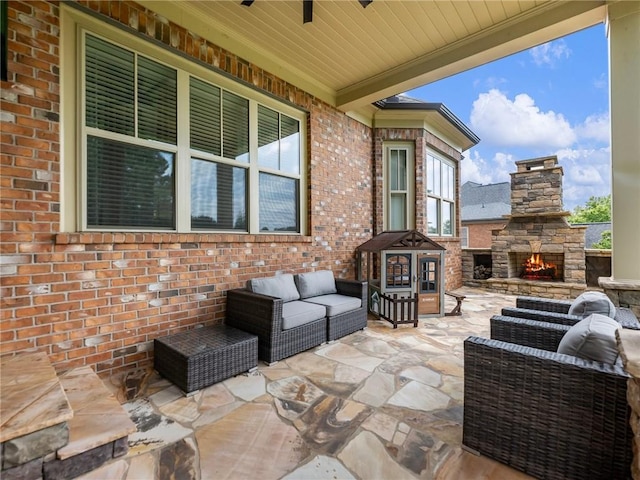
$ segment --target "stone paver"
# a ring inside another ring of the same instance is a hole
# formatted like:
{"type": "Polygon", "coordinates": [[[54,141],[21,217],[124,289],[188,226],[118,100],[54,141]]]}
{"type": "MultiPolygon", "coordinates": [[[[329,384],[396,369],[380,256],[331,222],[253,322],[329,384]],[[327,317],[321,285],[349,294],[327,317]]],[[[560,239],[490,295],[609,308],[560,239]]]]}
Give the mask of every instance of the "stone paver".
{"type": "Polygon", "coordinates": [[[387,322],[370,318],[367,329],[268,366],[260,364],[257,371],[236,376],[185,397],[176,387],[156,377],[150,380],[150,402],[142,398],[126,405],[140,432],[130,436],[130,453],[112,467],[122,480],[132,480],[139,476],[151,479],[165,478],[173,467],[186,478],[210,479],[261,478],[265,480],[394,479],[438,478],[437,472],[451,458],[469,460],[461,454],[463,383],[463,340],[470,335],[488,336],[489,318],[505,306],[513,306],[516,298],[473,289],[460,289],[466,296],[462,316],[421,319],[418,329],[406,324],[395,329],[387,322]]]}

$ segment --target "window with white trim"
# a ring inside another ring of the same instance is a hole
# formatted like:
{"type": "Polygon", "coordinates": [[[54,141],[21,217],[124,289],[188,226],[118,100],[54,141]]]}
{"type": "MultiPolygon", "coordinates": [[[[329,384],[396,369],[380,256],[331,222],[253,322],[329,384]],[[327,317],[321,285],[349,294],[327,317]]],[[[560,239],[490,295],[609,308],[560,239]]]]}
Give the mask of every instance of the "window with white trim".
{"type": "Polygon", "coordinates": [[[403,230],[415,227],[414,208],[415,201],[412,178],[415,174],[413,164],[413,146],[409,144],[405,145],[399,145],[387,144],[385,148],[385,174],[384,178],[385,188],[385,210],[384,214],[386,230],[403,230]]]}
{"type": "Polygon", "coordinates": [[[81,203],[79,227],[84,230],[183,231],[224,231],[252,233],[303,233],[303,186],[305,113],[242,87],[235,88],[229,79],[220,82],[217,75],[200,67],[191,70],[183,58],[174,66],[171,53],[161,52],[154,56],[83,29],[79,37],[82,46],[81,121],[82,154],[80,159],[81,187],[78,198],[81,203]]]}
{"type": "Polygon", "coordinates": [[[453,164],[431,153],[427,153],[427,203],[426,207],[427,227],[427,235],[450,236],[454,236],[455,188],[455,168],[453,164]]]}

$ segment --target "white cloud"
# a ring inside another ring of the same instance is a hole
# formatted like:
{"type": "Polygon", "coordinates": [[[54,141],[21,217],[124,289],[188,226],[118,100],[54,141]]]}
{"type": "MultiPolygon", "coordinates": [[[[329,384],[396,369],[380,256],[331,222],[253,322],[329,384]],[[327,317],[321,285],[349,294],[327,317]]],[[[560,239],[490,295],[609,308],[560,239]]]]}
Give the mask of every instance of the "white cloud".
{"type": "Polygon", "coordinates": [[[561,39],[561,40],[546,43],[530,49],[530,53],[535,64],[539,66],[543,66],[546,65],[552,67],[560,60],[567,58],[571,55],[571,51],[568,47],[565,41],[561,39]]]}
{"type": "Polygon", "coordinates": [[[509,173],[514,171],[515,169],[513,156],[509,154],[497,153],[492,160],[486,160],[482,158],[479,152],[475,150],[469,150],[469,155],[461,164],[461,184],[470,181],[475,182],[483,185],[504,182],[510,182],[510,177],[509,173]]]}
{"type": "Polygon", "coordinates": [[[593,196],[605,196],[611,192],[611,186],[610,147],[596,149],[564,149],[556,152],[560,163],[563,167],[564,173],[564,179],[563,196],[565,209],[572,210],[578,205],[585,205],[587,200],[593,196]]]}
{"type": "Polygon", "coordinates": [[[576,126],[576,134],[582,139],[592,139],[601,142],[610,143],[610,120],[608,112],[603,114],[591,115],[580,125],[576,126]]]}
{"type": "Polygon", "coordinates": [[[571,145],[576,141],[576,136],[568,121],[563,116],[552,111],[542,112],[535,104],[535,100],[525,93],[516,96],[512,102],[505,94],[496,89],[492,89],[488,92],[480,94],[474,102],[470,118],[472,129],[485,141],[492,145],[506,147],[530,147],[541,149],[563,148],[571,145]]]}

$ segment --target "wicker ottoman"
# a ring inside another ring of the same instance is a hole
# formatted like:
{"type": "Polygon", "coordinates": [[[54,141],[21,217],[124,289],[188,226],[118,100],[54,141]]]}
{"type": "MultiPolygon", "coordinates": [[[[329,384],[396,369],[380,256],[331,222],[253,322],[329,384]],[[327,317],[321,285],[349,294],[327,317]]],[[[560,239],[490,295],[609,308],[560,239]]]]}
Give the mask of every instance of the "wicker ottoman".
{"type": "Polygon", "coordinates": [[[217,325],[190,330],[161,338],[154,339],[154,368],[164,377],[168,379],[187,393],[200,389],[256,367],[258,359],[258,337],[238,329],[224,325],[217,325]]]}

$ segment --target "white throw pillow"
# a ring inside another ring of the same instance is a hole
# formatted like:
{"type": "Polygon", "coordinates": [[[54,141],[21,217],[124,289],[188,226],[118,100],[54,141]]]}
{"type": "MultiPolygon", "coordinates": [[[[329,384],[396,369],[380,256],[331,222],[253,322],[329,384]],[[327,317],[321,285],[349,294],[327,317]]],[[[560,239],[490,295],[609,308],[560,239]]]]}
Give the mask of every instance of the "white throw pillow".
{"type": "Polygon", "coordinates": [[[570,355],[593,361],[610,364],[614,364],[619,356],[615,335],[615,331],[621,326],[616,321],[604,315],[598,314],[591,314],[570,328],[560,341],[557,351],[558,353],[570,355]]]}

